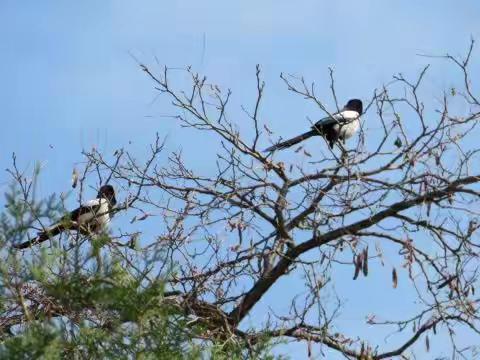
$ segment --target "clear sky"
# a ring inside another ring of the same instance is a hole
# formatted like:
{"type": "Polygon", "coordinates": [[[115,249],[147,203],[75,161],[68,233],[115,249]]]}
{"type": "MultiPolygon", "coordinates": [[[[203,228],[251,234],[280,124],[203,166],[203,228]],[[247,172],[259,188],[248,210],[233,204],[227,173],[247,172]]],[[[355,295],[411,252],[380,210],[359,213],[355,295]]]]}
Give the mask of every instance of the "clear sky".
{"type": "MultiPolygon", "coordinates": [[[[288,92],[279,77],[280,72],[303,75],[316,84],[327,105],[333,106],[328,87],[328,66],[335,69],[338,99],[354,97],[366,99],[395,73],[414,74],[431,60],[415,55],[420,53],[435,54],[443,53],[464,54],[471,36],[480,40],[480,2],[439,0],[409,1],[362,0],[316,1],[312,0],[278,1],[123,1],[34,1],[0,0],[0,117],[2,124],[0,135],[0,169],[10,166],[10,153],[15,152],[21,165],[27,167],[39,160],[44,166],[39,189],[42,195],[69,190],[72,167],[81,159],[80,150],[94,146],[108,153],[129,143],[139,148],[153,140],[155,132],[168,136],[168,147],[172,150],[180,148],[207,171],[209,166],[198,151],[198,134],[180,129],[176,123],[160,116],[167,113],[161,101],[157,101],[151,83],[139,69],[131,55],[143,62],[153,64],[156,56],[160,63],[173,67],[192,66],[218,84],[233,89],[235,105],[251,105],[254,100],[256,63],[262,66],[267,86],[263,118],[277,134],[292,135],[309,126],[307,117],[316,118],[315,109],[288,92]]],[[[447,73],[439,61],[425,80],[430,87],[441,89],[450,85],[455,74],[447,73]]],[[[0,173],[0,191],[8,181],[6,173],[0,173]]],[[[202,142],[202,150],[209,152],[208,142],[202,142]]],[[[480,59],[478,48],[474,56],[480,59]]],[[[292,346],[292,354],[299,350],[292,346]]]]}

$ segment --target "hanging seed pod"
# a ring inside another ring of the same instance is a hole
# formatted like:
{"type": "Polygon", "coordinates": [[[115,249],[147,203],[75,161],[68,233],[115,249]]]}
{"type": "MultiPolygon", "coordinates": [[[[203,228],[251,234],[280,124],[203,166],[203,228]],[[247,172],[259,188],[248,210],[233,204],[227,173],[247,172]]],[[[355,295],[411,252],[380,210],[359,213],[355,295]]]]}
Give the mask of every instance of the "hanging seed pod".
{"type": "Polygon", "coordinates": [[[151,215],[147,213],[144,213],[144,214],[136,219],[139,221],[143,221],[149,217],[151,215]]]}
{"type": "Polygon", "coordinates": [[[368,276],[368,247],[364,249],[362,255],[363,253],[363,263],[362,270],[365,277],[368,276]]]}
{"type": "Polygon", "coordinates": [[[427,334],[425,341],[426,351],[429,352],[430,350],[430,344],[428,335],[427,334]]]}
{"type": "Polygon", "coordinates": [[[78,172],[76,168],[73,168],[72,175],[72,188],[76,188],[78,183],[79,176],[78,172]]]}
{"type": "Polygon", "coordinates": [[[355,280],[357,279],[361,269],[362,269],[363,263],[363,253],[362,253],[358,255],[354,259],[355,270],[353,280],[355,280]]]}
{"type": "Polygon", "coordinates": [[[397,137],[394,142],[394,145],[398,148],[400,148],[402,146],[402,142],[400,138],[400,137],[397,136],[397,137]]]}
{"type": "Polygon", "coordinates": [[[393,268],[392,273],[392,280],[393,288],[397,288],[398,284],[398,278],[397,273],[395,268],[393,268]]]}

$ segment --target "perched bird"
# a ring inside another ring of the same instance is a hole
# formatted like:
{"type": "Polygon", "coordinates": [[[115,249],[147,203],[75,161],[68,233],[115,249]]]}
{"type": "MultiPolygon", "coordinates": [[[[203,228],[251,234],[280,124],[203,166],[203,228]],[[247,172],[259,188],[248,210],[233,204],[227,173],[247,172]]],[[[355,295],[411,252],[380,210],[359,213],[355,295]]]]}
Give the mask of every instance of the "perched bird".
{"type": "Polygon", "coordinates": [[[41,243],[57,235],[66,230],[74,229],[80,232],[88,234],[92,233],[97,234],[105,230],[112,216],[111,212],[117,201],[115,197],[115,192],[113,186],[109,185],[102,185],[98,192],[97,198],[86,202],[76,209],[62,217],[59,222],[54,224],[42,231],[38,233],[36,238],[13,246],[18,249],[24,249],[36,244],[41,243]]]}
{"type": "Polygon", "coordinates": [[[338,140],[343,141],[353,136],[358,130],[360,126],[360,119],[363,109],[362,101],[358,99],[350,99],[341,111],[320,120],[313,125],[310,131],[285,141],[281,142],[266,149],[267,152],[290,147],[300,142],[313,136],[322,136],[326,139],[331,149],[338,140]]]}

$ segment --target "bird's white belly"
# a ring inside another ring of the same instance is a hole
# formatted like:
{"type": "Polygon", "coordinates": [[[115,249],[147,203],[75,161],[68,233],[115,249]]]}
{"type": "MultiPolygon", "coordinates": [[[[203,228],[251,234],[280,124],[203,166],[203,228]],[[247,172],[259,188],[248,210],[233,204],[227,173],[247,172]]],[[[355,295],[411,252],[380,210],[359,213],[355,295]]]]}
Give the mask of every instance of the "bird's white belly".
{"type": "Polygon", "coordinates": [[[102,231],[108,224],[110,220],[110,217],[108,204],[105,199],[101,199],[100,208],[95,212],[90,212],[79,216],[78,221],[81,225],[85,225],[93,231],[98,232],[102,231]]]}
{"type": "MultiPolygon", "coordinates": [[[[359,120],[357,119],[341,126],[340,129],[339,137],[343,139],[347,139],[351,137],[358,131],[359,127],[359,120]]],[[[341,125],[336,125],[339,126],[341,125]]]]}

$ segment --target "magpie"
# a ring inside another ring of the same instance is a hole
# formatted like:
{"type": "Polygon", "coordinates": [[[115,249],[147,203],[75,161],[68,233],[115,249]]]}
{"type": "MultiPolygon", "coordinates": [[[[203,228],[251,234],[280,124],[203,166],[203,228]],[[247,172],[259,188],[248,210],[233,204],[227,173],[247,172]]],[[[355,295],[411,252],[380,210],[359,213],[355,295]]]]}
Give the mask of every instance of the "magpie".
{"type": "Polygon", "coordinates": [[[111,211],[117,202],[113,186],[109,185],[102,185],[99,190],[96,199],[91,200],[86,202],[76,209],[62,217],[60,221],[39,232],[35,238],[19,244],[14,245],[14,248],[20,249],[24,249],[36,244],[41,243],[61,233],[66,230],[73,229],[85,234],[98,234],[105,230],[112,217],[111,211]]]}
{"type": "Polygon", "coordinates": [[[281,142],[270,147],[264,151],[269,152],[279,149],[284,149],[292,146],[313,136],[322,136],[326,139],[331,149],[338,140],[343,141],[353,136],[358,130],[360,126],[360,119],[363,109],[362,101],[358,99],[350,99],[341,111],[333,114],[318,121],[311,127],[311,130],[288,140],[281,142]]]}

